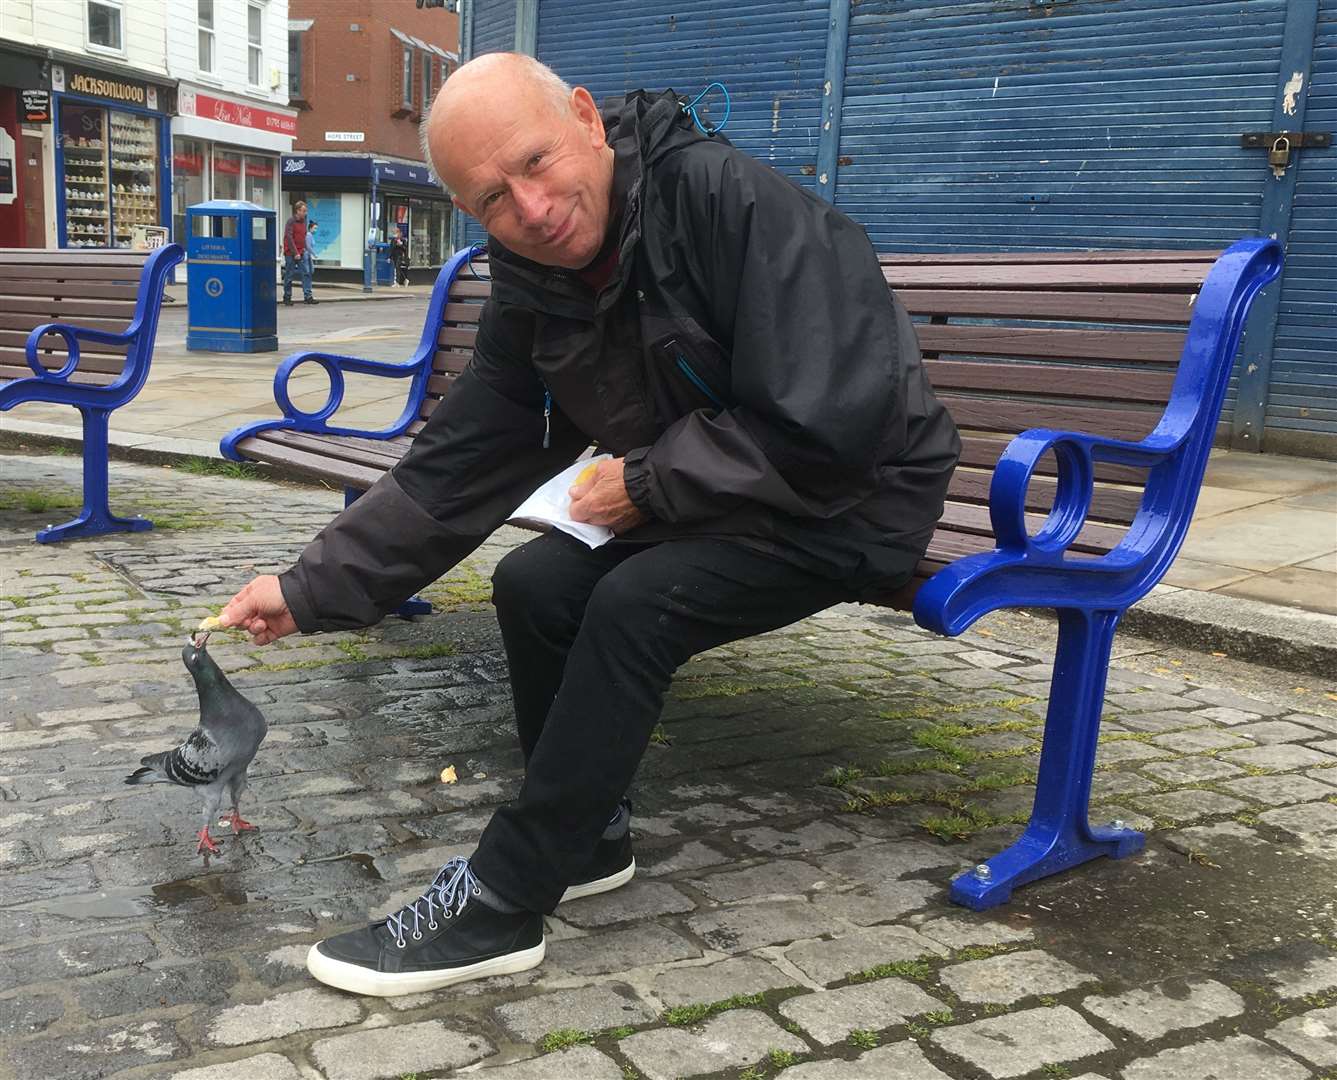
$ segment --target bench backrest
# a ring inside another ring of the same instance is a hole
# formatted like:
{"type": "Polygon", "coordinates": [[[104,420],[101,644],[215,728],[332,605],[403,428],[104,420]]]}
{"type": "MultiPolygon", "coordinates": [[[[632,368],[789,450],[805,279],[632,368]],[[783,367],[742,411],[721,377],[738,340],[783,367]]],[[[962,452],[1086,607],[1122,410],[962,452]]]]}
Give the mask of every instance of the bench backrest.
{"type": "MultiPolygon", "coordinates": [[[[963,453],[932,555],[945,560],[993,546],[987,495],[995,462],[1012,436],[1033,426],[1072,429],[1136,440],[1151,432],[1167,404],[1196,295],[1219,252],[1137,252],[994,254],[891,254],[879,256],[885,277],[915,319],[929,378],[962,431],[963,453]]],[[[470,358],[482,305],[489,292],[486,257],[480,255],[453,283],[438,339],[438,349],[419,421],[408,430],[416,434],[470,358]]],[[[1140,504],[1146,472],[1108,464],[1099,467],[1090,518],[1074,549],[1102,553],[1118,543],[1140,504]]],[[[1029,488],[1030,508],[1041,516],[1051,505],[1056,464],[1050,460],[1029,488]]]]}
{"type": "MultiPolygon", "coordinates": [[[[24,346],[29,333],[37,325],[51,321],[75,324],[116,333],[123,332],[134,317],[141,274],[149,253],[79,249],[0,249],[0,379],[24,377],[32,375],[24,357],[24,346]]],[[[123,369],[128,346],[82,342],[78,375],[94,381],[109,381],[123,369]]],[[[59,369],[68,358],[62,338],[52,335],[44,338],[38,357],[44,368],[59,369]]]]}

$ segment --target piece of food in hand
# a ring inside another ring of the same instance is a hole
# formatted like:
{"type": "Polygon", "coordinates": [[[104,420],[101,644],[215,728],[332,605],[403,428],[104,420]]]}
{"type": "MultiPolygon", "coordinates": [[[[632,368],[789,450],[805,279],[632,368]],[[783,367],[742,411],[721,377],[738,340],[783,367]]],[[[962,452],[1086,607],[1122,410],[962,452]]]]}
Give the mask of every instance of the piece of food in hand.
{"type": "Polygon", "coordinates": [[[197,632],[210,632],[225,629],[220,618],[216,616],[209,616],[202,620],[197,628],[197,632]]]}
{"type": "Polygon", "coordinates": [[[592,481],[597,473],[598,466],[598,462],[593,462],[585,467],[577,476],[574,482],[574,486],[579,486],[592,481]]]}
{"type": "Polygon", "coordinates": [[[445,768],[441,773],[440,778],[441,782],[445,784],[453,784],[457,782],[457,774],[455,766],[451,765],[445,768]]]}
{"type": "Polygon", "coordinates": [[[209,833],[209,825],[215,820],[225,792],[230,796],[231,812],[225,820],[236,833],[256,828],[239,816],[238,799],[247,786],[247,769],[267,731],[267,723],[260,710],[233,687],[202,645],[186,644],[181,657],[194,680],[200,704],[200,723],[181,745],[170,751],[142,757],[142,767],[126,778],[126,784],[170,783],[199,788],[204,802],[202,826],[198,833],[197,852],[217,854],[219,850],[209,833]]]}

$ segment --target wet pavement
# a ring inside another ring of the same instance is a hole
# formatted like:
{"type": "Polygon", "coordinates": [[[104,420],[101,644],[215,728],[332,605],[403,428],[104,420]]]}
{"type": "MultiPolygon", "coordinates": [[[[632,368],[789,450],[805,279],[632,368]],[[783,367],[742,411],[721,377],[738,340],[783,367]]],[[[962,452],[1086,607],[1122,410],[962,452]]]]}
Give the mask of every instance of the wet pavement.
{"type": "Polygon", "coordinates": [[[112,509],[154,518],[153,532],[37,546],[32,533],[77,507],[81,470],[77,455],[0,455],[0,1079],[185,1077],[189,1080],[416,1080],[479,1073],[488,1080],[716,1078],[1032,1080],[1281,1080],[1337,1077],[1337,688],[1328,680],[1120,635],[1112,668],[1092,816],[1150,829],[1146,852],[1122,862],[1100,861],[1018,891],[1010,904],[979,915],[946,903],[946,882],[1014,837],[1029,808],[1052,655],[1053,622],[1018,612],[993,617],[959,640],[925,634],[901,613],[849,606],[698,658],[681,670],[632,792],[638,876],[626,889],[564,905],[548,921],[548,959],[535,971],[408,998],[367,1000],[316,985],[302,966],[310,943],[411,901],[448,856],[468,853],[493,807],[515,794],[520,779],[504,657],[487,594],[490,566],[526,534],[506,529],[427,592],[439,612],[358,632],[288,639],[262,650],[217,634],[209,651],[271,723],[241,810],[261,831],[222,838],[220,858],[194,855],[199,803],[190,791],[123,784],[141,755],[174,746],[197,720],[195,693],[179,656],[186,632],[255,573],[282,568],[343,503],[340,492],[118,461],[112,468],[112,509]]]}

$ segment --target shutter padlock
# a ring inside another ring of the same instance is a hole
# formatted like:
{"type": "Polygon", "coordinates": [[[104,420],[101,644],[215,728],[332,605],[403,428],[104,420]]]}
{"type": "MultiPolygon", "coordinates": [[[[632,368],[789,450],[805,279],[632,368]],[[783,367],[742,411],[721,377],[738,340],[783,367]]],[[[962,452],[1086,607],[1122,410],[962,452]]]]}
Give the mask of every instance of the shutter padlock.
{"type": "Polygon", "coordinates": [[[1268,162],[1272,169],[1275,177],[1282,178],[1289,163],[1291,148],[1290,140],[1283,135],[1274,140],[1268,155],[1268,162]]]}

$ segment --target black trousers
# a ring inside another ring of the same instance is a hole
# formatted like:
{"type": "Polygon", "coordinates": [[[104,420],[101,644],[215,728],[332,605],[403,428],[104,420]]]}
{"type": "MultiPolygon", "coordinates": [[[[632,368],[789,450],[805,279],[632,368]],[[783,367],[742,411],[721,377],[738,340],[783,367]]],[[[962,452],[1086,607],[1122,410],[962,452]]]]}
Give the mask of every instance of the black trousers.
{"type": "Polygon", "coordinates": [[[566,887],[587,865],[601,833],[631,781],[661,712],[664,695],[675,670],[696,652],[784,626],[852,597],[844,586],[732,542],[709,539],[681,539],[648,546],[614,542],[594,550],[556,530],[507,554],[493,574],[494,599],[509,664],[520,741],[527,766],[519,799],[495,812],[470,862],[480,878],[507,899],[532,911],[552,912],[566,887]]]}

